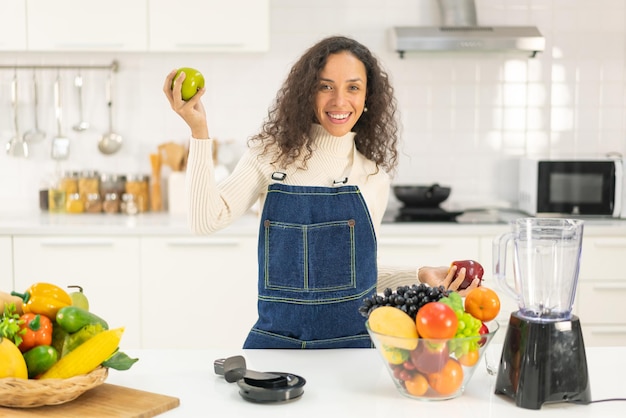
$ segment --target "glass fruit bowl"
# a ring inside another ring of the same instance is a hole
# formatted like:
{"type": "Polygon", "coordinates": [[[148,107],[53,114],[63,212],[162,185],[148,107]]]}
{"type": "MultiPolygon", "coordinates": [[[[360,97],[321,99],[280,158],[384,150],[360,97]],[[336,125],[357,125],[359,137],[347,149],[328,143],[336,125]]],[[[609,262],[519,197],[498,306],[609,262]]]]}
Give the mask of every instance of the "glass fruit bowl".
{"type": "Polygon", "coordinates": [[[461,395],[483,357],[485,351],[499,328],[499,324],[495,321],[487,322],[488,333],[472,337],[439,340],[418,338],[403,338],[378,333],[371,330],[367,320],[366,327],[376,349],[387,369],[395,386],[401,394],[410,398],[422,400],[443,400],[455,398],[461,395]]]}

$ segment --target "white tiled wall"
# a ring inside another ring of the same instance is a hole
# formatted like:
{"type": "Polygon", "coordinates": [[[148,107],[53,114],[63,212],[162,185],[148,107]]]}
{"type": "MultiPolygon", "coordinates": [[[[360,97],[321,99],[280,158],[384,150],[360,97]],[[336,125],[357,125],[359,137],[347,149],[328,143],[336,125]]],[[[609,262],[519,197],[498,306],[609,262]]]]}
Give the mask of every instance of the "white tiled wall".
{"type": "MultiPolygon", "coordinates": [[[[187,128],[170,109],[161,91],[164,77],[173,67],[190,66],[200,69],[207,78],[208,93],[203,100],[209,114],[211,135],[221,140],[233,139],[243,146],[246,138],[257,130],[289,67],[306,48],[322,37],[339,33],[357,38],[375,52],[392,77],[397,93],[403,126],[402,157],[396,183],[439,183],[453,186],[449,203],[478,205],[516,199],[516,158],[527,153],[584,155],[615,151],[626,154],[624,85],[626,41],[626,1],[617,0],[475,0],[480,25],[536,25],[547,40],[546,51],[532,60],[518,54],[482,53],[447,53],[409,54],[402,60],[387,45],[388,28],[401,25],[438,25],[439,15],[435,0],[321,0],[311,1],[271,0],[271,51],[263,54],[73,54],[66,56],[55,54],[0,53],[1,64],[107,64],[115,59],[121,63],[114,83],[115,128],[126,140],[121,152],[112,156],[99,155],[95,143],[107,128],[103,72],[84,72],[85,116],[93,127],[80,135],[70,129],[78,119],[72,72],[63,73],[65,134],[71,137],[71,157],[60,169],[91,169],[118,173],[149,172],[149,155],[161,142],[187,140],[187,128]]],[[[50,139],[56,131],[52,106],[52,85],[56,72],[41,72],[41,122],[50,138],[31,147],[32,155],[28,160],[14,159],[0,151],[0,207],[36,211],[39,180],[60,167],[49,158],[50,139]]],[[[0,70],[0,140],[4,145],[12,133],[9,87],[13,72],[0,70]]],[[[30,71],[20,71],[20,123],[24,131],[32,127],[30,71]]]]}

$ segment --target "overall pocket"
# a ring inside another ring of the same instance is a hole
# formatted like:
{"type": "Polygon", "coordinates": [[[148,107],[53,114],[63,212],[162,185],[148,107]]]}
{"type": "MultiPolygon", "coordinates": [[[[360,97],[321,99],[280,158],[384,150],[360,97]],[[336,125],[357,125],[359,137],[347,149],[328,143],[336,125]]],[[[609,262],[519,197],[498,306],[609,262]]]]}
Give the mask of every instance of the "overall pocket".
{"type": "Polygon", "coordinates": [[[266,289],[303,292],[328,292],[356,288],[355,269],[355,249],[354,220],[345,220],[306,225],[277,222],[266,220],[264,226],[265,249],[264,254],[264,280],[266,289]],[[284,257],[270,257],[270,254],[282,254],[284,257]]]}

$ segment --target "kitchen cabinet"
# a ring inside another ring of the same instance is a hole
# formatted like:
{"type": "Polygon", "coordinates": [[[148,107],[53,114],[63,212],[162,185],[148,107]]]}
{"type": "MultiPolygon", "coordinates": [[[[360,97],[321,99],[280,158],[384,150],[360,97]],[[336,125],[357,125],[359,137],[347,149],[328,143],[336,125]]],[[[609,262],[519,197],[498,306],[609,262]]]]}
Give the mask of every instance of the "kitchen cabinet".
{"type": "Polygon", "coordinates": [[[140,348],[140,325],[139,260],[139,237],[89,236],[13,236],[15,290],[22,291],[35,282],[43,281],[53,283],[64,288],[69,285],[79,285],[83,287],[90,303],[90,311],[106,319],[111,327],[124,326],[123,347],[140,348]]]}
{"type": "Polygon", "coordinates": [[[218,233],[208,237],[141,237],[141,316],[143,320],[142,348],[189,348],[242,346],[247,334],[257,318],[256,306],[257,284],[257,240],[253,235],[247,236],[225,235],[218,233]]]}
{"type": "Polygon", "coordinates": [[[97,1],[93,0],[27,0],[27,28],[28,50],[33,51],[146,51],[148,42],[147,13],[147,0],[128,1],[120,0],[97,1]]]}
{"type": "Polygon", "coordinates": [[[626,270],[620,265],[626,253],[626,237],[609,237],[593,236],[584,238],[581,259],[581,266],[577,296],[577,313],[580,318],[586,345],[617,345],[626,346],[626,270]]]}
{"type": "Polygon", "coordinates": [[[269,0],[231,0],[227,2],[216,0],[186,0],[183,7],[179,7],[170,0],[149,0],[149,51],[175,52],[214,51],[261,52],[269,50],[269,0]]]}
{"type": "Polygon", "coordinates": [[[453,260],[470,259],[479,260],[479,242],[477,238],[465,236],[452,237],[428,236],[400,236],[386,235],[378,239],[378,255],[379,265],[416,268],[420,266],[442,266],[449,265],[453,260]]]}
{"type": "Polygon", "coordinates": [[[0,291],[9,292],[13,290],[13,270],[12,247],[12,238],[9,236],[0,236],[0,291]]]}
{"type": "Polygon", "coordinates": [[[1,5],[2,9],[0,16],[0,51],[22,51],[27,49],[26,0],[11,0],[9,1],[3,1],[1,5]]]}

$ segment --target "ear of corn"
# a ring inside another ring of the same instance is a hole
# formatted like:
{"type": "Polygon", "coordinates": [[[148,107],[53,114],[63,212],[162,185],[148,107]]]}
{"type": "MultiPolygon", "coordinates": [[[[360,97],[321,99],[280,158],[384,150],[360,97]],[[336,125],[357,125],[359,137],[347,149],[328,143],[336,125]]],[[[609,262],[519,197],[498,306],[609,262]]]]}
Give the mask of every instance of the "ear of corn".
{"type": "Polygon", "coordinates": [[[113,354],[118,347],[124,331],[123,327],[104,331],[94,336],[79,346],[74,350],[62,358],[40,377],[41,379],[52,378],[58,378],[62,379],[88,373],[92,371],[113,354]]]}

